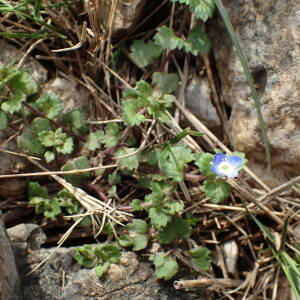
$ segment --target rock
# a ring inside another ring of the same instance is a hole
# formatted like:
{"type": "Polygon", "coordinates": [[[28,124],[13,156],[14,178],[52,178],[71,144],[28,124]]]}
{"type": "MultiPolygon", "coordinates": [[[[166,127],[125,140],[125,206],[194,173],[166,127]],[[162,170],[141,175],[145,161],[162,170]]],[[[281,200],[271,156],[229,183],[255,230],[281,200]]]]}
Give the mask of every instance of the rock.
{"type": "Polygon", "coordinates": [[[235,149],[246,153],[249,160],[249,166],[271,186],[276,185],[299,173],[300,161],[300,107],[299,103],[300,93],[300,48],[299,44],[300,36],[300,1],[274,1],[239,0],[233,1],[223,1],[235,29],[238,33],[261,99],[263,113],[271,146],[272,162],[272,172],[266,173],[264,164],[265,156],[253,100],[250,97],[250,91],[247,85],[241,64],[221,20],[210,26],[212,42],[225,101],[232,106],[232,113],[230,121],[232,138],[235,149]]]}
{"type": "Polygon", "coordinates": [[[1,211],[0,214],[0,300],[17,300],[21,299],[21,282],[17,271],[14,254],[12,248],[11,242],[6,232],[3,222],[1,218],[1,211]]]}
{"type": "Polygon", "coordinates": [[[36,250],[40,249],[40,247],[46,240],[46,236],[42,230],[38,225],[34,224],[20,224],[8,229],[7,232],[12,242],[14,247],[17,247],[22,245],[22,248],[26,248],[28,250],[36,250]]]}
{"type": "Polygon", "coordinates": [[[188,83],[186,90],[186,105],[189,110],[192,111],[195,116],[199,119],[207,126],[210,128],[215,128],[221,125],[220,119],[214,106],[211,101],[211,90],[208,82],[206,79],[194,78],[188,83]]]}
{"type": "Polygon", "coordinates": [[[16,257],[16,261],[19,272],[21,276],[25,277],[28,270],[26,266],[27,264],[26,262],[28,253],[32,252],[32,251],[40,249],[40,247],[46,240],[46,236],[42,230],[38,225],[34,224],[19,224],[15,226],[8,229],[7,232],[12,242],[13,250],[16,257]]]}
{"type": "MultiPolygon", "coordinates": [[[[118,264],[112,264],[106,275],[100,278],[95,275],[95,269],[86,269],[82,268],[76,263],[72,257],[74,253],[74,248],[60,248],[55,253],[41,269],[33,273],[27,277],[23,277],[24,300],[38,299],[49,300],[75,300],[80,299],[114,300],[118,299],[127,300],[177,300],[184,299],[188,300],[197,299],[202,299],[196,294],[179,291],[162,284],[155,279],[153,270],[150,263],[139,262],[137,255],[133,252],[124,252],[118,264]]],[[[26,260],[26,272],[31,270],[46,257],[54,249],[40,249],[28,253],[26,260]]]]}
{"type": "MultiPolygon", "coordinates": [[[[0,57],[0,65],[8,65],[14,60],[17,62],[24,56],[25,52],[20,52],[16,47],[11,44],[8,44],[4,39],[0,40],[0,50],[1,48],[0,57]]],[[[36,60],[30,56],[28,56],[25,61],[25,62],[22,67],[22,68],[30,70],[33,78],[36,82],[40,84],[46,82],[48,77],[48,73],[46,69],[36,60]]]]}
{"type": "Polygon", "coordinates": [[[238,246],[235,240],[228,240],[221,245],[221,247],[224,257],[225,264],[228,272],[234,275],[238,275],[237,267],[237,263],[239,255],[239,251],[238,246]]]}
{"type": "MultiPolygon", "coordinates": [[[[129,29],[133,26],[136,25],[139,20],[144,7],[148,0],[124,0],[122,1],[116,1],[116,7],[114,13],[114,17],[112,25],[112,35],[114,35],[120,31],[124,32],[124,31],[129,29]]],[[[100,2],[102,2],[101,17],[102,23],[107,32],[109,30],[108,26],[110,25],[108,23],[111,12],[111,8],[114,1],[110,0],[105,0],[100,2]]]]}
{"type": "Polygon", "coordinates": [[[53,93],[63,100],[64,100],[64,113],[75,108],[84,107],[88,107],[88,97],[86,92],[75,83],[73,81],[62,78],[57,77],[52,80],[48,81],[44,86],[41,94],[46,93],[53,93]]]}

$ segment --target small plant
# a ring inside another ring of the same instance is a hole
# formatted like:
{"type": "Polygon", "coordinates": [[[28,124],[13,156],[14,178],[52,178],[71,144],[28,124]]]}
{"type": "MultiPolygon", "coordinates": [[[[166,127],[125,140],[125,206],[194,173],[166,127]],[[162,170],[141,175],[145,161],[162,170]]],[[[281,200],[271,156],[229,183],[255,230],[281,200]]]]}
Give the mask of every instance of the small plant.
{"type": "Polygon", "coordinates": [[[195,55],[207,53],[210,47],[210,43],[205,33],[200,30],[199,26],[195,27],[189,31],[187,38],[182,38],[177,36],[172,28],[165,26],[157,28],[157,32],[154,36],[152,41],[145,42],[138,40],[134,41],[131,47],[131,57],[134,62],[140,67],[146,67],[156,59],[159,58],[164,50],[172,50],[176,49],[183,50],[188,53],[195,55]]]}
{"type": "Polygon", "coordinates": [[[51,199],[48,193],[47,189],[46,189],[39,185],[39,183],[35,182],[30,182],[29,185],[29,204],[33,205],[35,208],[35,212],[38,214],[43,214],[45,217],[53,219],[62,212],[61,209],[59,201],[56,197],[51,199]]]}
{"type": "Polygon", "coordinates": [[[80,207],[78,202],[71,193],[64,189],[57,193],[56,197],[50,197],[50,196],[46,188],[42,187],[38,182],[30,182],[28,191],[29,195],[29,204],[35,207],[35,212],[38,214],[43,214],[45,217],[53,219],[55,218],[63,212],[62,209],[65,209],[68,214],[76,214],[80,212],[80,207]]]}
{"type": "Polygon", "coordinates": [[[124,235],[120,236],[119,241],[121,247],[132,247],[133,252],[134,251],[138,251],[142,250],[146,248],[148,243],[147,227],[147,223],[145,221],[138,219],[134,219],[131,221],[133,222],[126,225],[125,228],[128,232],[128,235],[124,235]]]}
{"type": "Polygon", "coordinates": [[[77,263],[81,265],[86,268],[95,268],[96,276],[101,277],[107,272],[109,268],[112,263],[118,263],[121,256],[121,252],[117,246],[110,244],[104,244],[100,246],[94,247],[90,245],[85,245],[80,248],[76,248],[76,252],[73,256],[77,263]]]}
{"type": "Polygon", "coordinates": [[[67,136],[67,134],[62,132],[62,128],[57,128],[55,131],[51,130],[46,131],[46,130],[39,133],[38,134],[39,141],[40,141],[42,145],[46,147],[46,149],[50,149],[52,150],[47,150],[44,155],[47,163],[52,162],[55,158],[55,153],[68,154],[72,153],[74,144],[72,138],[67,136]]]}
{"type": "MultiPolygon", "coordinates": [[[[146,134],[149,118],[153,125],[170,122],[170,114],[169,110],[176,101],[174,93],[178,87],[179,77],[176,73],[155,72],[142,77],[133,88],[127,88],[123,91],[120,110],[122,120],[101,125],[87,127],[84,114],[77,108],[65,113],[63,100],[51,93],[40,95],[37,86],[29,72],[11,67],[0,67],[0,90],[1,94],[0,129],[6,130],[12,119],[23,118],[26,122],[17,140],[19,148],[29,155],[41,157],[54,168],[74,172],[63,176],[73,186],[79,186],[86,191],[91,187],[99,199],[109,205],[115,200],[121,198],[119,191],[124,188],[124,180],[133,180],[141,192],[127,207],[134,216],[131,222],[117,232],[111,224],[103,223],[102,233],[116,237],[119,246],[137,251],[145,250],[153,241],[161,246],[159,251],[149,256],[149,260],[154,263],[157,279],[170,280],[178,273],[180,261],[171,245],[188,244],[190,248],[183,251],[190,264],[202,270],[209,270],[211,262],[210,249],[203,247],[192,247],[185,240],[193,236],[193,228],[199,220],[191,214],[184,214],[185,204],[178,192],[179,188],[191,173],[201,179],[196,183],[201,187],[204,194],[214,203],[222,203],[230,194],[230,180],[236,178],[247,162],[243,153],[195,153],[183,143],[185,137],[192,136],[200,136],[204,134],[187,129],[172,137],[169,131],[161,144],[152,138],[152,132],[146,134]],[[76,172],[93,166],[101,167],[112,163],[113,168],[106,170],[76,172]],[[144,144],[132,134],[137,130],[144,140],[151,139],[151,143],[144,144]],[[88,180],[96,177],[100,185],[98,187],[88,180]]],[[[185,30],[177,30],[167,26],[158,27],[154,35],[146,41],[138,40],[132,42],[130,57],[137,66],[144,68],[154,62],[153,70],[169,70],[164,62],[177,53],[185,53],[196,62],[195,56],[209,52],[210,44],[206,34],[200,30],[201,26],[197,24],[192,28],[185,30]]],[[[36,182],[29,182],[29,204],[34,207],[37,214],[41,214],[48,219],[54,219],[63,214],[83,215],[86,211],[72,194],[64,189],[53,194],[36,182]]],[[[85,268],[95,268],[96,275],[100,277],[107,272],[111,264],[119,261],[121,252],[118,246],[111,244],[106,244],[96,247],[86,245],[75,250],[74,259],[85,268]]],[[[214,14],[215,0],[171,0],[187,5],[197,18],[205,21],[214,14]]],[[[50,30],[39,11],[40,1],[36,1],[33,16],[31,10],[25,15],[18,11],[18,7],[10,7],[8,11],[16,9],[19,15],[28,19],[33,18],[36,23],[50,30]]],[[[281,262],[292,262],[282,253],[273,252],[281,262]]],[[[88,217],[81,222],[91,226],[92,218],[88,217]]],[[[297,274],[293,265],[293,272],[287,273],[291,277],[297,274]]],[[[50,32],[43,32],[41,37],[46,37],[50,32]]],[[[73,220],[78,220],[78,216],[73,216],[73,220]]]]}
{"type": "Polygon", "coordinates": [[[149,260],[152,261],[155,267],[155,274],[158,279],[162,279],[167,280],[171,279],[172,277],[176,275],[179,269],[179,266],[176,260],[166,253],[158,253],[150,255],[149,260]]]}

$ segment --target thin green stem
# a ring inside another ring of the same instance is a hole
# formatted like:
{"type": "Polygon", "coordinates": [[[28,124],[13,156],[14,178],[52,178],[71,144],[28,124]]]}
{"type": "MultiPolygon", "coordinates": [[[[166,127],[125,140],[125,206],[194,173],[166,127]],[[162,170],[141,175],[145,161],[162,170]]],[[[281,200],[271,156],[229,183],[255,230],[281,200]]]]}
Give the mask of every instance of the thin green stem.
{"type": "Polygon", "coordinates": [[[217,7],[225,25],[228,32],[236,49],[238,55],[243,67],[245,75],[251,91],[251,94],[255,104],[258,119],[264,146],[266,154],[266,158],[268,165],[268,169],[272,168],[271,167],[271,163],[270,146],[269,141],[267,136],[267,132],[266,128],[261,109],[261,105],[257,91],[254,85],[253,78],[250,71],[244,54],[238,37],[234,30],[230,20],[221,0],[214,0],[217,7]]]}

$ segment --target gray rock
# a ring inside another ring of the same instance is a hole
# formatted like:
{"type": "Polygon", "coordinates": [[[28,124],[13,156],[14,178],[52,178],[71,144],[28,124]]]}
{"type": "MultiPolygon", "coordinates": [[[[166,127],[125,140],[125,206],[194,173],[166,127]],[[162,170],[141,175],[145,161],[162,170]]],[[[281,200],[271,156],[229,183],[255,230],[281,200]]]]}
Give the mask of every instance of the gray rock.
{"type": "Polygon", "coordinates": [[[214,106],[211,101],[211,90],[208,82],[206,79],[194,78],[188,83],[186,90],[186,105],[189,110],[207,126],[210,128],[214,128],[221,125],[220,119],[214,106]]]}
{"type": "Polygon", "coordinates": [[[21,299],[21,282],[17,271],[14,254],[12,249],[11,242],[6,232],[4,224],[1,218],[1,210],[0,213],[0,300],[17,300],[21,299]]]}
{"type": "Polygon", "coordinates": [[[8,229],[7,232],[12,242],[13,251],[14,251],[16,259],[17,267],[19,271],[20,275],[24,277],[28,271],[27,268],[27,257],[32,251],[40,249],[40,246],[46,241],[46,236],[42,230],[38,225],[34,224],[20,224],[8,229]]]}
{"type": "MultiPolygon", "coordinates": [[[[39,299],[48,300],[90,300],[94,299],[101,300],[115,300],[119,299],[126,300],[179,300],[183,299],[190,300],[195,299],[200,299],[199,294],[187,293],[183,291],[177,291],[174,289],[163,285],[155,279],[153,270],[150,264],[137,261],[137,255],[133,252],[124,252],[118,264],[112,264],[106,275],[101,278],[97,277],[94,269],[83,269],[73,260],[74,248],[60,248],[48,261],[46,265],[37,271],[27,277],[23,277],[23,287],[25,300],[39,299]]],[[[49,254],[52,249],[42,249],[28,253],[26,270],[30,271],[49,254]]]]}
{"type": "MultiPolygon", "coordinates": [[[[114,17],[112,25],[112,33],[113,35],[117,33],[121,30],[124,32],[124,30],[128,30],[138,22],[143,9],[147,1],[148,0],[126,0],[124,1],[117,1],[117,3],[114,12],[114,17]]],[[[107,31],[109,30],[108,25],[109,18],[113,10],[111,10],[113,1],[111,0],[105,0],[101,1],[102,5],[101,10],[101,19],[104,27],[107,31]]]]}
{"type": "Polygon", "coordinates": [[[42,94],[45,93],[53,93],[63,100],[64,100],[64,112],[71,110],[75,108],[88,107],[88,97],[86,92],[75,83],[73,81],[58,77],[57,77],[52,80],[48,81],[44,86],[42,90],[42,94]]]}
{"type": "Polygon", "coordinates": [[[7,232],[15,248],[17,246],[23,244],[25,245],[21,247],[27,248],[27,250],[35,250],[40,249],[40,247],[46,240],[46,236],[42,230],[38,225],[34,224],[19,224],[15,226],[8,229],[7,232]]]}
{"type": "MultiPolygon", "coordinates": [[[[0,40],[0,65],[6,65],[10,64],[14,60],[17,62],[24,56],[25,52],[20,52],[16,47],[11,44],[8,44],[4,39],[0,40]]],[[[36,60],[30,56],[28,56],[25,61],[22,67],[23,68],[30,70],[33,78],[38,84],[46,82],[48,77],[48,73],[46,69],[36,60]]]]}
{"type": "Polygon", "coordinates": [[[300,166],[300,106],[299,102],[300,94],[300,1],[271,1],[241,0],[231,1],[227,0],[223,2],[236,31],[240,35],[241,44],[251,68],[258,91],[261,97],[262,109],[267,128],[272,151],[273,169],[271,173],[266,172],[264,163],[265,157],[256,114],[253,101],[250,97],[250,91],[247,85],[241,64],[221,20],[210,27],[216,61],[222,85],[223,95],[226,102],[232,106],[231,125],[232,138],[235,149],[244,152],[250,159],[249,166],[270,185],[273,186],[297,174],[300,166]]]}

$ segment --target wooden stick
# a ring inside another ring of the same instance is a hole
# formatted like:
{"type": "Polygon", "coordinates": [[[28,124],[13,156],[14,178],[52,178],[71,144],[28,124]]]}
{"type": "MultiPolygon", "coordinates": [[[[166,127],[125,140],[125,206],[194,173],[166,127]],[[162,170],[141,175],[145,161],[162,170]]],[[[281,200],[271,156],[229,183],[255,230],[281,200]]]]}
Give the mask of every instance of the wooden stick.
{"type": "Polygon", "coordinates": [[[244,282],[241,280],[228,279],[220,278],[198,278],[200,279],[190,280],[185,280],[175,281],[173,284],[175,289],[197,288],[209,287],[213,289],[217,289],[228,288],[236,287],[242,284],[244,282]]]}

